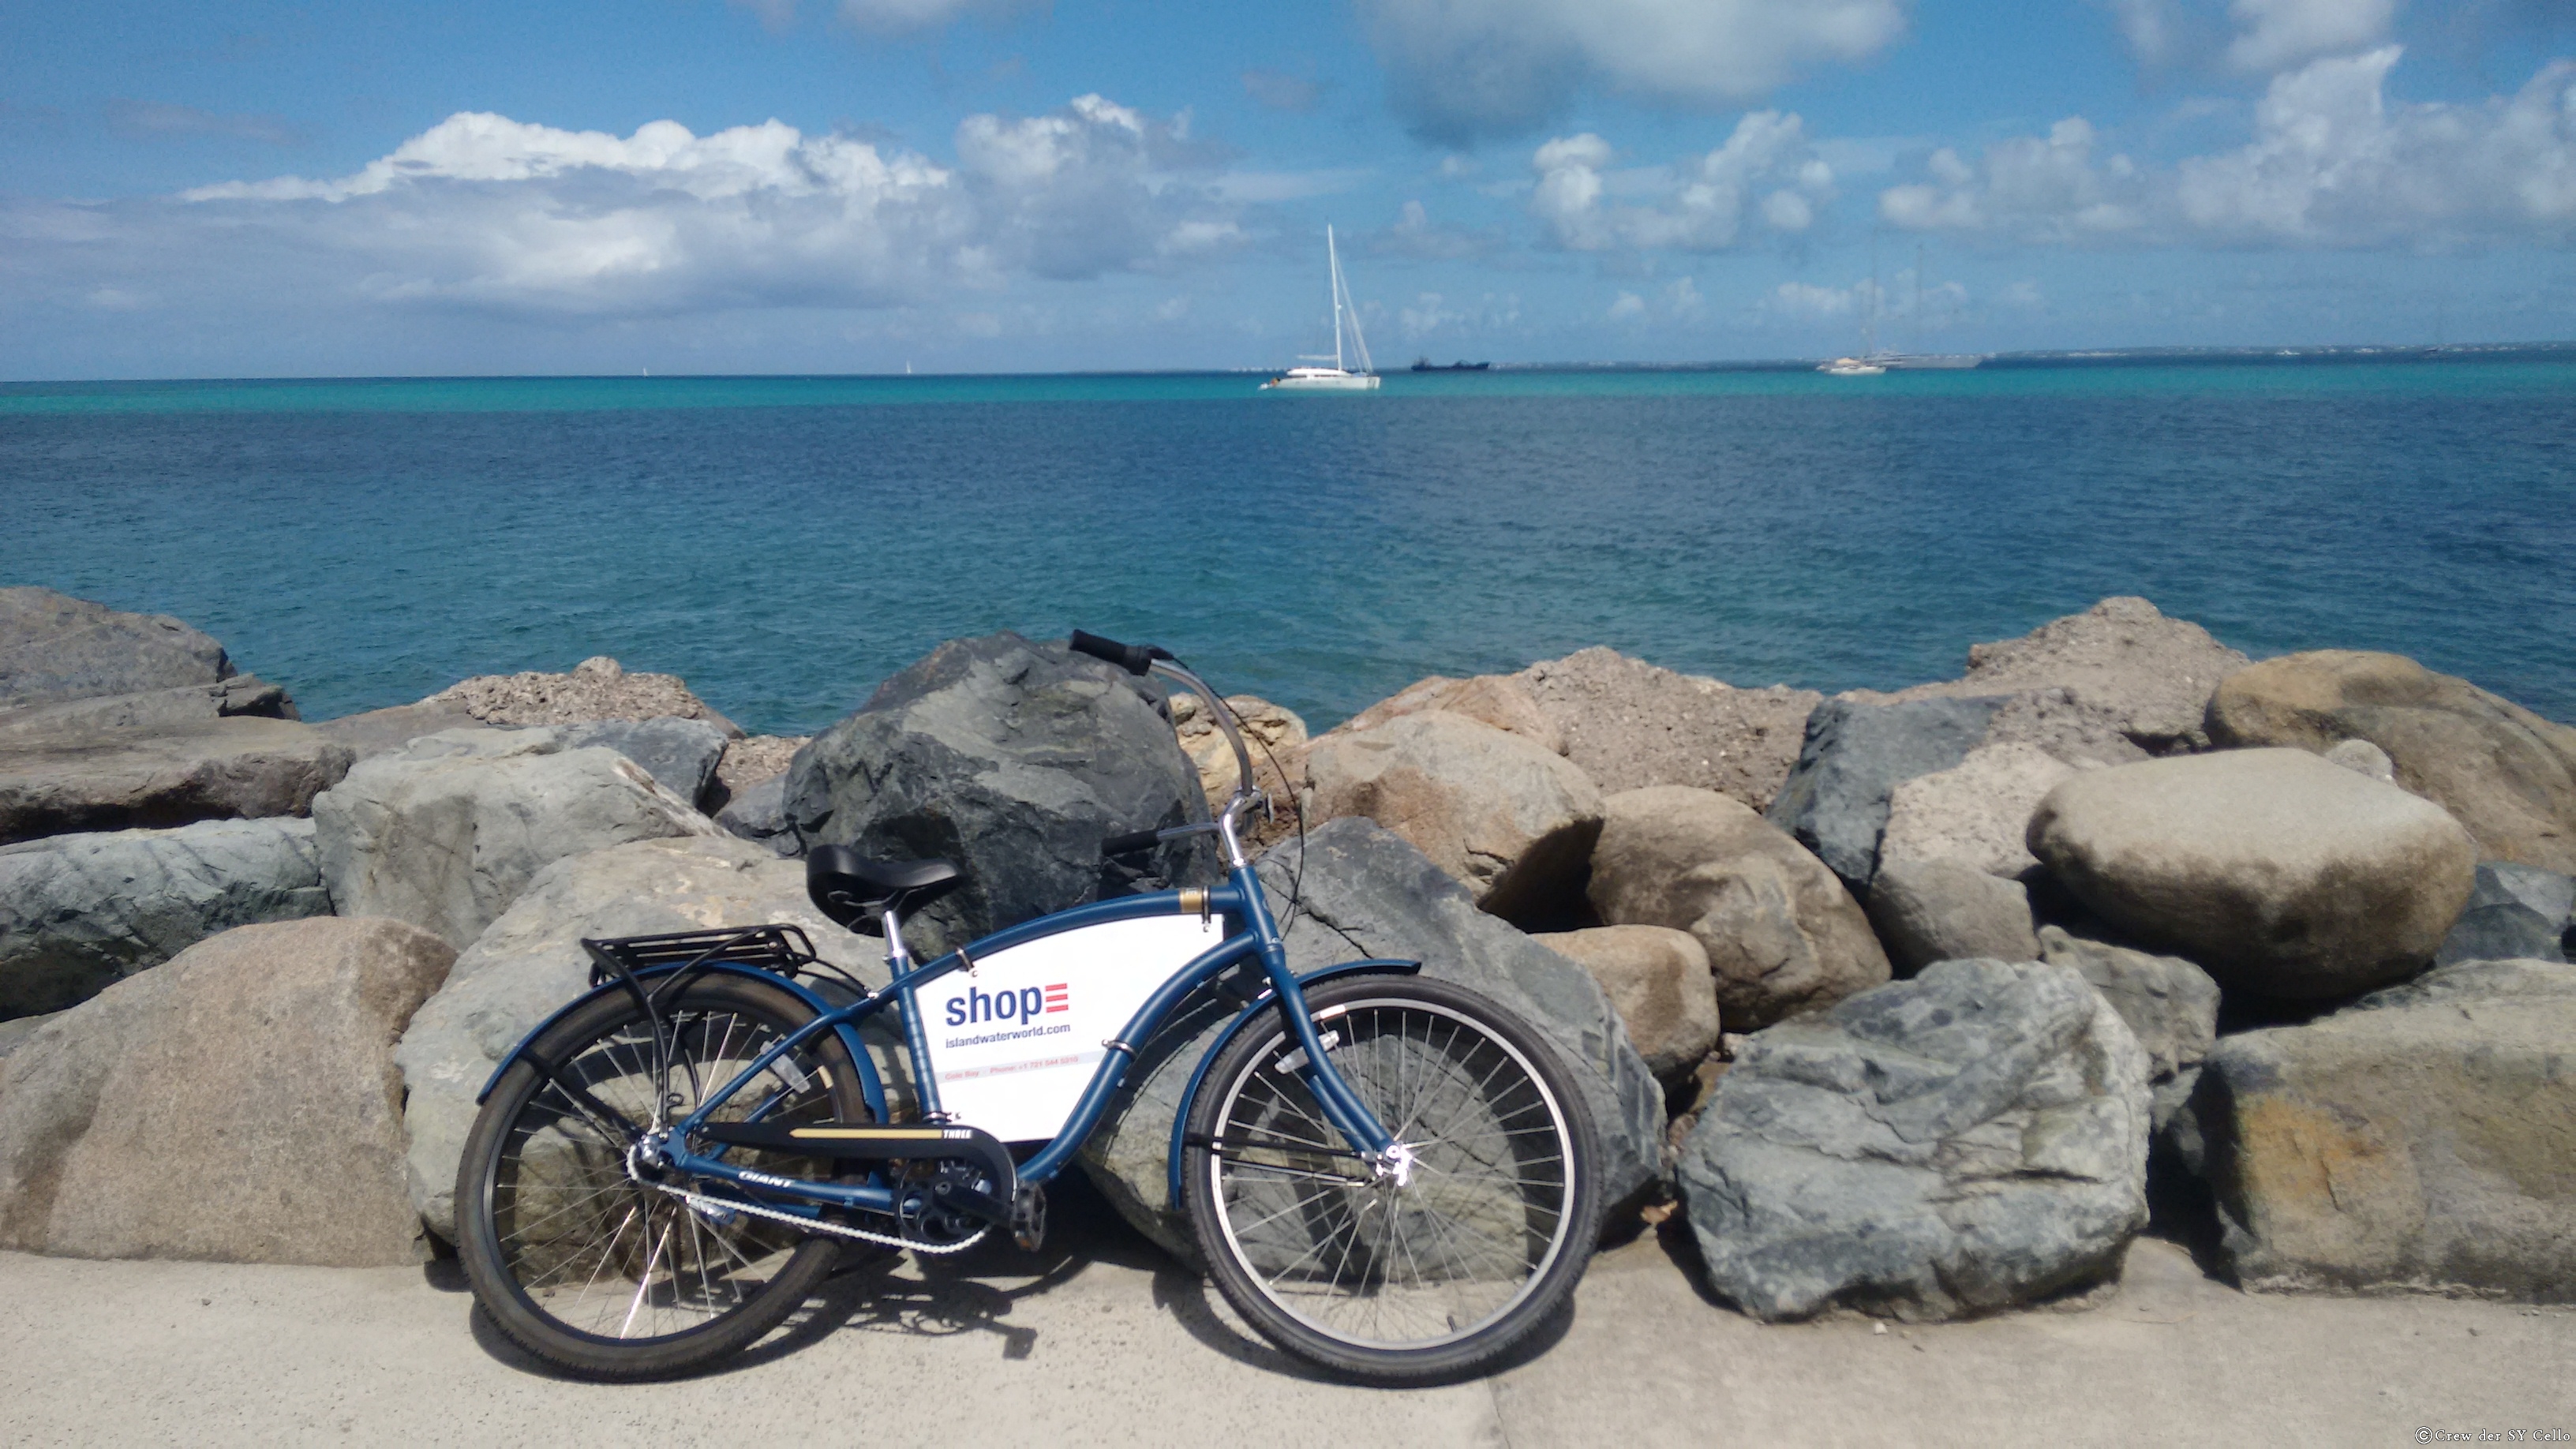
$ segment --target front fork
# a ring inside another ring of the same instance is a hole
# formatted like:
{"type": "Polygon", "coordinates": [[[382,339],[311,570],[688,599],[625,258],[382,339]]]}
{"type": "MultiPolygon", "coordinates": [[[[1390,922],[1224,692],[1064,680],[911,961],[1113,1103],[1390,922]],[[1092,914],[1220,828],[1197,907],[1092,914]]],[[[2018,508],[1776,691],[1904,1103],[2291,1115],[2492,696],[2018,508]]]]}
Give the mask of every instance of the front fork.
{"type": "Polygon", "coordinates": [[[1284,943],[1270,915],[1260,883],[1250,866],[1238,861],[1232,872],[1260,957],[1277,999],[1276,1006],[1306,1064],[1299,1071],[1331,1125],[1348,1140],[1380,1179],[1393,1178],[1400,1187],[1410,1181],[1413,1157],[1347,1084],[1333,1065],[1298,982],[1288,967],[1284,943]]]}

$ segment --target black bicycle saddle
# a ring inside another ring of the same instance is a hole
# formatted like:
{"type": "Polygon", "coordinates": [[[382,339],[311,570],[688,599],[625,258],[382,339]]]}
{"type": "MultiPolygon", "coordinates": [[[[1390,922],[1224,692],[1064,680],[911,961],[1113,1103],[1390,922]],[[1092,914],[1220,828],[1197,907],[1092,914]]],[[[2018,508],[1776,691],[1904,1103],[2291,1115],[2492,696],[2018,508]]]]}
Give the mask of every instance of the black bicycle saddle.
{"type": "Polygon", "coordinates": [[[807,859],[808,894],[818,909],[835,922],[853,931],[875,926],[877,914],[889,906],[906,913],[946,893],[962,880],[958,866],[944,859],[884,862],[867,859],[846,844],[814,847],[807,859]]]}

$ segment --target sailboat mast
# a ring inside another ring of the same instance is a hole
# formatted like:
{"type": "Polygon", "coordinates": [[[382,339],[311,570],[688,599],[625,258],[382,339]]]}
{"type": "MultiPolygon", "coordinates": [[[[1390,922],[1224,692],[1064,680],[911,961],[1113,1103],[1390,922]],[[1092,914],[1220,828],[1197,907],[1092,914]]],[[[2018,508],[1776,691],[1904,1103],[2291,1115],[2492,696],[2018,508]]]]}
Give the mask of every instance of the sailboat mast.
{"type": "Polygon", "coordinates": [[[1335,370],[1344,370],[1342,334],[1342,301],[1343,291],[1338,265],[1337,250],[1331,225],[1328,222],[1328,265],[1333,308],[1335,359],[1335,370]]]}

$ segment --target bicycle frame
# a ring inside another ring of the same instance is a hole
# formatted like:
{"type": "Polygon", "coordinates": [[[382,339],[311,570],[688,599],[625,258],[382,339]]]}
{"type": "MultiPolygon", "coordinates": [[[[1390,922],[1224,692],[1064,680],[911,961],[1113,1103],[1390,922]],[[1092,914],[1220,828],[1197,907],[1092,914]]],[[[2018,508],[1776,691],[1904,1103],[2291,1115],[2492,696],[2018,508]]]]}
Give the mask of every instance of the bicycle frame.
{"type": "MultiPolygon", "coordinates": [[[[897,1215],[906,1193],[878,1183],[830,1183],[759,1173],[686,1150],[690,1138],[707,1120],[782,1056],[827,1031],[843,1032],[863,1073],[871,1070],[855,1043],[856,1025],[890,1008],[898,1010],[924,1121],[944,1122],[919,989],[987,956],[1062,932],[1112,922],[1178,914],[1219,915],[1242,926],[1164,981],[1136,1010],[1118,1035],[1103,1042],[1104,1055],[1062,1128],[1017,1171],[1017,1185],[1044,1185],[1066,1166],[1100,1124],[1142,1046],[1198,988],[1240,963],[1255,959],[1267,978],[1273,1003],[1304,1056],[1303,1074],[1328,1120],[1365,1160],[1376,1163],[1393,1143],[1391,1135],[1341,1079],[1321,1041],[1264,894],[1241,845],[1237,821],[1255,797],[1248,754],[1222,700],[1196,676],[1174,664],[1156,663],[1153,670],[1173,676],[1203,699],[1234,747],[1242,780],[1225,810],[1211,823],[1163,832],[1165,838],[1210,829],[1220,835],[1228,867],[1228,884],[1123,897],[1082,905],[1009,927],[919,966],[912,963],[894,911],[883,913],[891,981],[856,1002],[825,1011],[773,1045],[669,1129],[661,1147],[668,1165],[684,1173],[732,1184],[770,1207],[795,1209],[774,1199],[782,1193],[817,1205],[897,1215]]],[[[1209,1048],[1211,1056],[1231,1038],[1231,1029],[1209,1048]]],[[[770,1104],[760,1104],[747,1120],[756,1122],[770,1104]]],[[[1249,1020],[1258,1002],[1237,1020],[1249,1020]]]]}

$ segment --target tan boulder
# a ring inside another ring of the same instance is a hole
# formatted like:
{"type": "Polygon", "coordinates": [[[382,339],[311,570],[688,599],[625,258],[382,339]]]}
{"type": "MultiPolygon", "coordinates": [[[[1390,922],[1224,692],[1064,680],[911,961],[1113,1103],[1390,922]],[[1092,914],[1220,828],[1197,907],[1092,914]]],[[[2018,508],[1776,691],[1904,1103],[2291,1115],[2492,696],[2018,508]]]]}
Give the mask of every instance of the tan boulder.
{"type": "Polygon", "coordinates": [[[2037,863],[2024,845],[2029,819],[2043,797],[2076,769],[2032,744],[2014,742],[1978,746],[1957,766],[1897,783],[1890,793],[1890,815],[1880,845],[1881,869],[1894,860],[1951,861],[1997,876],[2017,877],[2037,863]]]}
{"type": "Polygon", "coordinates": [[[1720,1016],[1706,950],[1685,931],[1650,925],[1619,925],[1532,936],[1533,940],[1585,967],[1621,1018],[1631,1040],[1653,1074],[1671,1090],[1677,1089],[1714,1047],[1720,1032],[1720,1016]]]}
{"type": "MultiPolygon", "coordinates": [[[[1310,739],[1304,719],[1289,709],[1249,694],[1226,697],[1252,760],[1256,782],[1284,809],[1292,793],[1289,782],[1302,778],[1303,753],[1310,739]]],[[[1171,718],[1183,752],[1190,758],[1212,811],[1223,807],[1238,783],[1239,765],[1225,734],[1195,694],[1177,693],[1170,696],[1171,718]]]]}
{"type": "Polygon", "coordinates": [[[1754,1031],[1796,1013],[1823,1006],[1891,979],[1890,963],[1860,907],[1829,868],[1790,837],[1739,802],[1711,790],[1661,785],[1609,796],[1603,801],[1601,836],[1594,849],[1589,899],[1605,923],[1661,925],[1686,931],[1697,939],[1709,957],[1720,1009],[1730,1031],[1754,1031]]]}
{"type": "Polygon", "coordinates": [[[421,704],[457,706],[488,725],[539,726],[606,720],[640,721],[668,717],[703,719],[720,726],[731,738],[745,733],[698,698],[678,675],[628,672],[613,658],[601,656],[584,660],[567,674],[529,672],[468,678],[425,699],[421,704]]]}
{"type": "Polygon", "coordinates": [[[2225,988],[2290,999],[2328,1000],[2382,985],[2424,968],[2462,909],[2473,885],[2476,848],[2455,820],[2429,801],[2299,750],[2261,749],[2172,758],[2074,774],[2051,791],[2031,819],[2027,844],[2061,884],[2113,925],[2201,964],[2225,988]]]}
{"type": "Polygon", "coordinates": [[[1519,677],[1486,675],[1461,680],[1436,675],[1417,682],[1396,695],[1371,706],[1337,728],[1343,731],[1368,730],[1405,716],[1435,709],[1468,718],[1522,737],[1557,755],[1566,753],[1565,739],[1555,719],[1542,709],[1519,677]]]}
{"type": "Polygon", "coordinates": [[[1583,868],[1601,824],[1601,796],[1594,784],[1569,762],[1527,738],[1444,710],[1431,709],[1353,732],[1336,731],[1314,742],[1306,757],[1312,797],[1311,824],[1346,816],[1364,816],[1409,842],[1472,892],[1483,909],[1511,920],[1542,920],[1580,900],[1583,868]]]}
{"type": "Polygon", "coordinates": [[[1680,674],[1596,645],[1558,660],[1535,663],[1515,676],[1561,734],[1564,752],[1608,793],[1661,785],[1693,786],[1718,791],[1758,811],[1768,808],[1798,757],[1807,718],[1822,698],[1819,692],[1786,687],[1736,688],[1714,678],[1680,674]]]}
{"type": "Polygon", "coordinates": [[[2322,754],[2352,740],[2366,741],[2387,754],[2397,784],[2444,807],[2476,838],[2483,856],[2576,875],[2576,728],[2554,722],[2457,678],[2435,673],[2400,655],[2355,651],[2316,651],[2273,658],[2231,677],[2208,704],[2209,735],[2223,745],[2286,746],[2322,754]]]}
{"type": "Polygon", "coordinates": [[[1973,645],[1963,678],[1904,690],[1897,697],[1996,695],[2062,688],[2070,704],[2100,713],[2120,733],[2152,754],[2207,745],[2203,715],[2218,683],[2248,665],[2247,656],[2218,642],[2202,626],[2165,616],[2146,598],[2106,597],[2083,613],[2052,620],[2020,638],[1973,645]]]}
{"type": "Polygon", "coordinates": [[[84,1257],[156,1257],[345,1266],[398,1265],[416,1260],[421,1226],[405,1187],[402,1085],[391,1050],[415,1010],[445,979],[456,953],[433,934],[392,920],[327,918],[240,927],[196,944],[171,961],[50,1020],[0,1064],[0,1246],[84,1257]]]}

